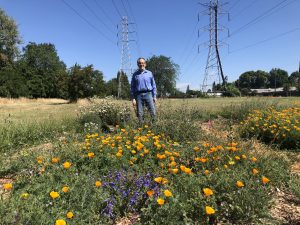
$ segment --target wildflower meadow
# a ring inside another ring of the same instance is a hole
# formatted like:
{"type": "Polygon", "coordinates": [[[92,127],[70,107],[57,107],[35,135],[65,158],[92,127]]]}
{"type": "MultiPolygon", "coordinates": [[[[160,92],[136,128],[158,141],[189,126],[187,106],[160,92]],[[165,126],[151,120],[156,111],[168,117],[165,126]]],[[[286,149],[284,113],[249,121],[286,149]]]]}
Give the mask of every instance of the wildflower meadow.
{"type": "MultiPolygon", "coordinates": [[[[157,104],[158,118],[155,124],[138,124],[133,110],[127,102],[122,102],[111,99],[93,99],[91,103],[68,109],[77,112],[67,119],[52,120],[54,125],[60,123],[64,130],[50,129],[40,125],[39,134],[43,139],[32,139],[26,143],[26,132],[24,143],[13,142],[1,149],[0,184],[0,224],[53,224],[57,225],[74,224],[284,224],[285,220],[271,213],[276,190],[281,190],[293,196],[299,204],[299,174],[292,173],[291,166],[299,163],[300,111],[298,101],[266,99],[255,100],[258,107],[250,99],[240,99],[240,103],[227,101],[223,106],[218,99],[212,99],[216,104],[191,102],[179,100],[162,100],[157,104]],[[235,111],[229,111],[234,103],[235,111]]],[[[12,130],[7,129],[12,138],[17,136],[16,124],[12,130]]],[[[10,143],[9,135],[4,143],[10,143]]],[[[288,222],[298,222],[296,218],[288,222]]]]}

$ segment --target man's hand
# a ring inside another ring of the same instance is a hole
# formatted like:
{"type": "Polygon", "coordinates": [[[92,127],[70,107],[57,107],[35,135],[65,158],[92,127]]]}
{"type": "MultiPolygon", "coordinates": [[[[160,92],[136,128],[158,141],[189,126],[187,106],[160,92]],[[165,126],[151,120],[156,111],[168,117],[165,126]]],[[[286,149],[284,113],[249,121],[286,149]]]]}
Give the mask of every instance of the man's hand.
{"type": "Polygon", "coordinates": [[[153,99],[154,103],[156,103],[157,99],[155,96],[153,99]]]}
{"type": "Polygon", "coordinates": [[[136,100],[134,98],[132,101],[132,104],[135,108],[136,104],[136,100]]]}

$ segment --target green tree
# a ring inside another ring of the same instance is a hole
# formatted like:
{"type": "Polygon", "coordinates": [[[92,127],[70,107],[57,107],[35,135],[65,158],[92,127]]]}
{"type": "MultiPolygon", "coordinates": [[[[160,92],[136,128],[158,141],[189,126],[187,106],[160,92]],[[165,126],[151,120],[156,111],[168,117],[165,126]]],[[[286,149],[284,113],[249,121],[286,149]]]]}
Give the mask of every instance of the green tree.
{"type": "Polygon", "coordinates": [[[17,98],[21,96],[27,97],[28,93],[28,89],[26,85],[26,81],[24,77],[20,75],[20,73],[16,67],[6,66],[0,70],[0,96],[3,97],[17,98]]]}
{"type": "Polygon", "coordinates": [[[100,96],[104,96],[105,94],[105,90],[103,76],[102,72],[98,71],[99,70],[94,70],[93,65],[89,65],[85,67],[81,67],[80,65],[76,64],[74,66],[70,68],[69,73],[69,92],[70,96],[69,96],[71,101],[75,102],[80,98],[86,98],[96,96],[94,95],[100,96]]]}
{"type": "Polygon", "coordinates": [[[92,95],[95,96],[104,97],[106,95],[106,91],[105,82],[103,77],[103,73],[102,72],[98,70],[93,70],[91,76],[92,74],[92,95]]]}
{"type": "Polygon", "coordinates": [[[296,87],[299,92],[300,92],[300,72],[296,71],[292,73],[289,77],[289,82],[290,82],[292,86],[296,87]]]}
{"type": "Polygon", "coordinates": [[[188,85],[186,90],[186,94],[189,94],[190,88],[190,86],[188,85]]]}
{"type": "Polygon", "coordinates": [[[19,53],[17,45],[21,43],[21,39],[18,30],[18,28],[15,21],[10,17],[0,8],[0,69],[8,65],[12,65],[14,60],[18,54],[19,53]]]}
{"type": "Polygon", "coordinates": [[[240,75],[238,81],[238,85],[240,89],[244,88],[248,88],[248,89],[252,88],[252,77],[254,77],[255,72],[253,71],[247,71],[240,75]]]}
{"type": "Polygon", "coordinates": [[[239,90],[234,84],[230,83],[229,82],[226,86],[226,90],[223,94],[224,96],[231,97],[237,97],[241,96],[241,92],[239,90]]]}
{"type": "Polygon", "coordinates": [[[120,97],[123,99],[129,99],[130,97],[130,85],[127,74],[122,71],[123,72],[118,72],[117,75],[117,79],[119,82],[119,77],[121,73],[121,93],[120,97]]]}
{"type": "Polygon", "coordinates": [[[288,75],[287,71],[277,68],[275,68],[270,71],[270,79],[269,77],[270,87],[272,88],[276,88],[283,87],[283,84],[288,82],[288,75]]]}
{"type": "Polygon", "coordinates": [[[23,68],[23,74],[27,80],[28,85],[31,97],[39,97],[62,98],[66,98],[68,95],[67,91],[68,83],[68,76],[66,70],[66,65],[60,60],[54,45],[49,43],[35,44],[37,43],[30,43],[23,49],[24,53],[21,58],[21,64],[23,68]]]}
{"type": "Polygon", "coordinates": [[[155,80],[156,83],[158,96],[166,96],[167,94],[174,93],[174,92],[176,88],[176,80],[178,77],[179,66],[172,61],[170,57],[162,56],[164,55],[156,56],[155,55],[148,59],[147,60],[147,69],[151,71],[153,73],[155,80]]]}
{"type": "Polygon", "coordinates": [[[118,80],[117,78],[114,78],[110,79],[108,82],[107,80],[106,87],[106,91],[107,89],[106,94],[108,96],[112,96],[117,97],[118,93],[118,80]]]}
{"type": "MultiPolygon", "coordinates": [[[[119,77],[121,73],[120,71],[118,71],[117,76],[117,78],[113,78],[106,83],[106,87],[107,91],[106,94],[112,96],[117,97],[118,95],[119,77]]],[[[129,99],[130,97],[130,85],[127,74],[123,72],[122,71],[121,79],[121,93],[120,98],[125,99],[129,99]]]]}
{"type": "Polygon", "coordinates": [[[269,73],[268,73],[264,71],[259,70],[255,71],[248,71],[240,75],[240,76],[236,83],[239,89],[244,89],[244,90],[248,89],[248,90],[252,89],[267,88],[269,84],[269,73]]]}
{"type": "Polygon", "coordinates": [[[283,90],[286,94],[286,96],[289,96],[290,95],[291,83],[289,82],[287,82],[283,84],[283,90]]]}
{"type": "Polygon", "coordinates": [[[269,80],[270,74],[264,71],[258,70],[255,72],[255,76],[254,89],[264,88],[268,88],[269,84],[269,80]]]}

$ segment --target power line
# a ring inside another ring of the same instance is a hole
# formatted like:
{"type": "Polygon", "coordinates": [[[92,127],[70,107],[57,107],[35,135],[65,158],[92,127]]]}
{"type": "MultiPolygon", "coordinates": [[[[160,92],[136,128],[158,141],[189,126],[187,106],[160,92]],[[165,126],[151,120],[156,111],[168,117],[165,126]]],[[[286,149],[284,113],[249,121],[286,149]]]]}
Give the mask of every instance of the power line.
{"type": "MultiPolygon", "coordinates": [[[[198,26],[198,21],[195,25],[195,26],[192,31],[192,33],[188,36],[189,38],[184,47],[183,50],[180,55],[181,56],[179,60],[180,63],[181,61],[183,65],[187,59],[189,55],[183,59],[185,59],[186,60],[182,60],[184,55],[185,57],[186,55],[186,53],[191,51],[186,51],[190,49],[189,46],[190,48],[190,43],[191,43],[193,38],[198,26]]],[[[196,39],[193,44],[192,47],[193,49],[196,44],[198,39],[196,37],[196,39]]]]}
{"type": "Polygon", "coordinates": [[[236,6],[240,1],[241,0],[236,0],[234,3],[229,9],[230,10],[236,6]]]}
{"type": "MultiPolygon", "coordinates": [[[[242,31],[251,25],[258,22],[259,21],[264,18],[273,14],[275,12],[271,12],[275,9],[287,1],[289,0],[283,0],[260,15],[247,23],[239,28],[235,30],[235,31],[230,34],[230,37],[242,31]],[[269,15],[267,14],[270,13],[269,15]]],[[[284,6],[278,9],[281,9],[291,3],[295,1],[295,0],[291,2],[284,6]]]]}
{"type": "Polygon", "coordinates": [[[102,7],[98,2],[99,1],[95,0],[94,1],[99,8],[102,12],[108,19],[112,24],[114,27],[116,24],[111,18],[105,11],[102,7]]]}
{"type": "MultiPolygon", "coordinates": [[[[186,37],[190,38],[186,40],[189,40],[187,41],[185,46],[182,51],[182,54],[180,54],[180,58],[179,60],[180,64],[185,65],[185,64],[187,61],[187,60],[191,55],[192,54],[187,54],[185,53],[189,53],[195,48],[199,38],[204,33],[203,31],[200,35],[199,32],[199,30],[204,28],[197,29],[198,25],[200,21],[200,13],[202,13],[202,14],[206,12],[206,10],[202,11],[203,12],[198,13],[198,20],[193,29],[192,30],[191,34],[186,37]],[[198,38],[195,39],[193,43],[191,49],[190,47],[191,42],[192,44],[193,37],[195,37],[194,35],[197,30],[198,30],[198,38]]],[[[199,52],[199,47],[198,49],[198,54],[199,52]]]]}
{"type": "Polygon", "coordinates": [[[129,10],[129,11],[132,16],[134,23],[136,31],[137,32],[135,32],[137,40],[136,40],[138,55],[141,56],[142,56],[141,48],[140,47],[140,43],[139,32],[138,25],[137,25],[135,17],[130,4],[128,0],[126,0],[129,10]]]}
{"type": "Polygon", "coordinates": [[[126,16],[129,17],[129,15],[124,4],[123,0],[121,0],[122,5],[124,9],[125,13],[126,16]]]}
{"type": "Polygon", "coordinates": [[[294,28],[294,29],[284,32],[268,38],[261,41],[257,42],[253,44],[248,45],[244,47],[234,50],[229,52],[229,54],[231,54],[235,52],[243,50],[248,48],[253,47],[260,44],[273,40],[286,35],[294,32],[300,30],[300,28],[294,28]]]}
{"type": "Polygon", "coordinates": [[[112,0],[113,5],[116,11],[120,18],[121,20],[122,18],[122,16],[114,1],[115,0],[112,0]]]}
{"type": "Polygon", "coordinates": [[[99,21],[114,35],[115,35],[115,32],[108,26],[106,26],[108,25],[104,23],[99,16],[95,13],[93,9],[89,7],[87,3],[86,4],[84,0],[81,0],[81,1],[85,6],[98,20],[99,21]]]}
{"type": "Polygon", "coordinates": [[[248,5],[239,11],[235,16],[235,18],[238,14],[239,15],[247,9],[251,7],[257,0],[252,1],[249,5],[248,5]]]}
{"type": "Polygon", "coordinates": [[[107,36],[103,33],[96,27],[92,24],[85,18],[76,10],[69,4],[64,0],[60,0],[68,7],[83,20],[91,27],[105,38],[110,42],[114,44],[116,43],[113,41],[107,36]]]}
{"type": "Polygon", "coordinates": [[[193,65],[196,61],[201,55],[200,53],[205,51],[205,50],[209,48],[210,47],[206,47],[203,49],[198,51],[198,54],[195,55],[193,59],[192,59],[188,65],[187,69],[188,68],[185,72],[187,73],[190,69],[192,64],[193,65]]]}

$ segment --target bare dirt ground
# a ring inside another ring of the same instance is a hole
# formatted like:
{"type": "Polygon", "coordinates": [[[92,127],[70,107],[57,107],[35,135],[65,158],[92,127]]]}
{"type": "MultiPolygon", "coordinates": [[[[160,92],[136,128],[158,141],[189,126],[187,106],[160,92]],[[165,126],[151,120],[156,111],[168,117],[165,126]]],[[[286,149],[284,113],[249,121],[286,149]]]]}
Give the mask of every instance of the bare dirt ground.
{"type": "Polygon", "coordinates": [[[300,201],[295,196],[290,193],[285,192],[278,189],[277,189],[274,195],[273,202],[274,202],[273,206],[270,211],[271,216],[282,224],[286,224],[293,225],[300,224],[300,201]]]}

